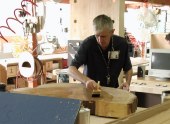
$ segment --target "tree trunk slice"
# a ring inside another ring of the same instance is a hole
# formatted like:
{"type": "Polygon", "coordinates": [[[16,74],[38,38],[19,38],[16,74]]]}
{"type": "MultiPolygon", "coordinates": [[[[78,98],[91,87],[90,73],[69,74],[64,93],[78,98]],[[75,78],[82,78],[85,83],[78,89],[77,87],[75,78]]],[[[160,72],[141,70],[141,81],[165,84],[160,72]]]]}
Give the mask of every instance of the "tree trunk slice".
{"type": "Polygon", "coordinates": [[[94,112],[91,113],[98,116],[108,117],[112,117],[119,118],[124,117],[130,114],[135,112],[137,108],[137,97],[133,94],[127,91],[119,89],[106,87],[102,87],[100,97],[96,98],[92,97],[92,92],[86,89],[84,85],[80,84],[70,83],[61,83],[57,84],[55,83],[51,83],[49,84],[41,85],[41,86],[34,88],[21,88],[11,91],[12,93],[16,93],[27,94],[45,96],[63,98],[78,99],[83,101],[81,102],[84,102],[93,103],[92,108],[86,104],[86,108],[87,107],[91,109],[94,109],[94,112]]]}

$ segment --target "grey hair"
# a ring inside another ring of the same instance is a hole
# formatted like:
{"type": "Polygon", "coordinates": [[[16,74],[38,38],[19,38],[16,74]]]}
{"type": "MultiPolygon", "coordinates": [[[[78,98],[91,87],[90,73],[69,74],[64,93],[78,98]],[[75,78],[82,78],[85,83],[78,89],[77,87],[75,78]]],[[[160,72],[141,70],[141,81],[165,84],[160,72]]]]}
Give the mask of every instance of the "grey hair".
{"type": "Polygon", "coordinates": [[[106,28],[110,30],[114,29],[113,28],[113,25],[114,21],[109,17],[103,14],[104,15],[99,15],[93,19],[93,27],[95,32],[100,32],[104,30],[106,28]]]}
{"type": "Polygon", "coordinates": [[[170,33],[168,33],[167,35],[166,33],[165,39],[168,41],[170,41],[170,33]]]}

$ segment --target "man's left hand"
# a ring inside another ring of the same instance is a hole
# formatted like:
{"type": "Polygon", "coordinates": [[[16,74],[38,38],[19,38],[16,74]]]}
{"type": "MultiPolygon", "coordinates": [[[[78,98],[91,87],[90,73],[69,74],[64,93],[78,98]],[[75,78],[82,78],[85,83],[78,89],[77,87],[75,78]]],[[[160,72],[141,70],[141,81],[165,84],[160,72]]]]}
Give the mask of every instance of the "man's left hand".
{"type": "Polygon", "coordinates": [[[129,87],[130,85],[129,84],[125,82],[126,83],[123,83],[117,88],[129,91],[129,87]]]}

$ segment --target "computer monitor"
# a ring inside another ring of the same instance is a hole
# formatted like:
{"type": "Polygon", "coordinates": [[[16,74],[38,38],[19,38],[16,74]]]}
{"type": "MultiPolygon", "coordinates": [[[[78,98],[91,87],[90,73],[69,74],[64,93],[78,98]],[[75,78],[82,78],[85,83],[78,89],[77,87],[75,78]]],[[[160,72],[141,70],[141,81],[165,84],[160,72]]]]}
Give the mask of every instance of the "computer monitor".
{"type": "Polygon", "coordinates": [[[148,74],[150,76],[156,77],[154,78],[161,80],[165,80],[170,79],[170,66],[169,62],[170,54],[170,49],[151,49],[150,52],[150,60],[148,74]]]}

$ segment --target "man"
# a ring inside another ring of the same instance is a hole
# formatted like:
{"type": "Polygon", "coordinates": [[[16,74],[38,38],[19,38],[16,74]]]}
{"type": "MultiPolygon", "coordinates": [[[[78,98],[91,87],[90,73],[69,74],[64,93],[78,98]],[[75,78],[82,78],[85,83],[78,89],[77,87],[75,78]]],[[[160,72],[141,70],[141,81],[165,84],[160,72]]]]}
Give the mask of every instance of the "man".
{"type": "Polygon", "coordinates": [[[170,33],[168,33],[167,35],[166,33],[165,40],[167,40],[169,44],[170,42],[170,33]]]}
{"type": "Polygon", "coordinates": [[[113,26],[113,22],[110,17],[109,17],[105,15],[100,15],[96,17],[95,17],[93,21],[94,33],[96,34],[86,38],[82,43],[77,53],[71,63],[68,69],[68,72],[70,76],[86,85],[86,88],[94,90],[97,88],[97,82],[100,81],[100,85],[102,86],[111,87],[118,88],[116,87],[122,88],[126,88],[128,91],[131,80],[132,74],[132,66],[128,53],[128,45],[125,39],[119,36],[113,35],[114,31],[113,26]],[[125,73],[126,81],[119,86],[118,82],[118,78],[120,73],[122,69],[123,69],[125,73]],[[84,69],[83,74],[77,69],[84,64],[84,69]]]}

